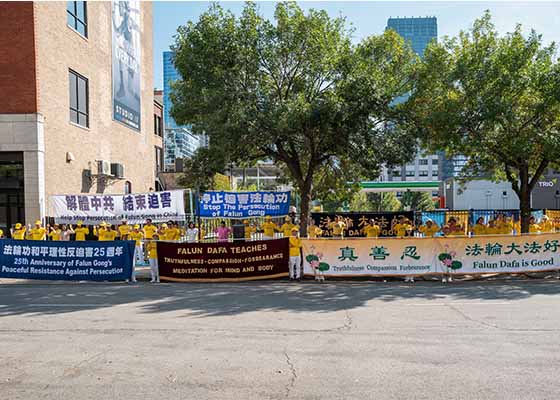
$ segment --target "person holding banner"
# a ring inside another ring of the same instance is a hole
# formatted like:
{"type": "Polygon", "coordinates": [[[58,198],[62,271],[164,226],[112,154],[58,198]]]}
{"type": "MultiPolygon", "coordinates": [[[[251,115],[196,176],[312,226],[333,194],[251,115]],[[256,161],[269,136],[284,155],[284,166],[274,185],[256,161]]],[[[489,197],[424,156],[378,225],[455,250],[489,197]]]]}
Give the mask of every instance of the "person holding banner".
{"type": "Polygon", "coordinates": [[[158,267],[157,250],[157,241],[159,237],[156,232],[152,238],[148,240],[147,244],[147,248],[150,268],[151,279],[151,283],[160,283],[158,267]]]}
{"type": "Polygon", "coordinates": [[[4,239],[4,232],[1,228],[0,231],[0,239],[4,239]]]}
{"type": "Polygon", "coordinates": [[[246,241],[250,241],[252,238],[252,236],[255,232],[256,234],[256,227],[255,229],[254,225],[250,224],[248,220],[244,220],[243,222],[244,226],[244,236],[246,241]]]}
{"type": "MultiPolygon", "coordinates": [[[[74,229],[75,235],[75,240],[78,241],[85,241],[86,239],[86,235],[90,234],[89,233],[89,228],[85,226],[83,226],[83,222],[78,220],[76,228],[74,229]]],[[[72,226],[69,227],[72,229],[72,226]]]]}
{"type": "Polygon", "coordinates": [[[486,231],[487,231],[487,227],[484,222],[484,217],[479,217],[474,225],[471,226],[471,234],[475,236],[479,236],[487,234],[486,231]]]}
{"type": "Polygon", "coordinates": [[[188,243],[196,243],[198,240],[199,231],[198,228],[197,229],[195,225],[192,221],[188,223],[188,227],[186,233],[186,239],[188,243]]]}
{"type": "Polygon", "coordinates": [[[227,242],[231,233],[231,228],[227,227],[225,221],[222,221],[219,227],[215,229],[214,233],[217,235],[218,241],[219,242],[227,242]]]}
{"type": "Polygon", "coordinates": [[[404,238],[407,234],[407,233],[412,231],[412,225],[408,222],[407,218],[402,215],[399,218],[398,223],[394,225],[393,229],[395,233],[397,238],[404,238]]]}
{"type": "Polygon", "coordinates": [[[334,221],[330,224],[329,228],[332,230],[332,234],[333,238],[342,239],[343,239],[344,235],[344,231],[347,227],[347,225],[343,222],[342,217],[338,216],[336,216],[334,221]]]}
{"type": "Polygon", "coordinates": [[[17,240],[24,240],[26,233],[27,229],[20,223],[16,223],[14,227],[10,231],[12,239],[17,240]]]}
{"type": "Polygon", "coordinates": [[[289,236],[289,276],[291,280],[301,280],[301,271],[302,249],[302,242],[298,235],[299,228],[293,227],[291,231],[291,236],[289,236]]]}
{"type": "Polygon", "coordinates": [[[544,215],[541,220],[540,229],[541,233],[550,233],[555,232],[555,228],[553,223],[549,218],[547,215],[544,215]]]}

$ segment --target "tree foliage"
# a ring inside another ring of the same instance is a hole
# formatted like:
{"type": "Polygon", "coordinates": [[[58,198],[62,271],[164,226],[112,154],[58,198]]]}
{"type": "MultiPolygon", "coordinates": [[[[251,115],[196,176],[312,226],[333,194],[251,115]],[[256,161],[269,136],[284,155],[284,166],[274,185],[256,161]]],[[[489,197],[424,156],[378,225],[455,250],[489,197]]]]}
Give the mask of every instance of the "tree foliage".
{"type": "Polygon", "coordinates": [[[393,192],[383,193],[373,193],[359,192],[355,194],[350,203],[350,211],[369,211],[373,212],[378,211],[397,211],[401,209],[401,203],[393,192]]]}
{"type": "Polygon", "coordinates": [[[416,211],[430,211],[435,209],[434,199],[433,201],[431,194],[427,192],[413,192],[408,190],[403,193],[401,200],[401,205],[400,210],[405,210],[406,209],[416,211]]]}
{"type": "Polygon", "coordinates": [[[324,11],[310,9],[306,15],[295,3],[278,3],[273,22],[263,19],[254,3],[247,3],[239,18],[214,4],[195,22],[190,22],[179,28],[174,47],[175,56],[174,63],[183,79],[174,84],[171,96],[173,102],[172,115],[179,124],[192,124],[194,131],[205,132],[210,138],[210,152],[216,151],[235,163],[272,160],[284,169],[301,196],[302,229],[304,230],[313,193],[324,194],[335,188],[364,179],[373,179],[378,175],[379,163],[400,164],[415,154],[415,138],[398,128],[402,112],[393,100],[411,90],[416,57],[400,36],[391,31],[368,38],[357,45],[352,45],[349,31],[343,18],[332,18],[324,11]]]}
{"type": "Polygon", "coordinates": [[[470,159],[463,173],[468,176],[484,173],[493,175],[497,179],[507,179],[519,197],[522,217],[522,231],[527,233],[530,210],[530,194],[545,169],[560,158],[560,66],[556,58],[556,48],[554,44],[544,47],[540,36],[533,31],[527,37],[523,36],[521,26],[517,26],[514,31],[504,36],[499,37],[488,12],[482,18],[477,20],[468,32],[461,32],[457,38],[447,38],[440,43],[430,45],[425,52],[423,61],[418,70],[418,77],[415,90],[408,104],[411,111],[410,116],[421,129],[421,139],[432,150],[444,150],[448,156],[463,154],[470,159]]]}

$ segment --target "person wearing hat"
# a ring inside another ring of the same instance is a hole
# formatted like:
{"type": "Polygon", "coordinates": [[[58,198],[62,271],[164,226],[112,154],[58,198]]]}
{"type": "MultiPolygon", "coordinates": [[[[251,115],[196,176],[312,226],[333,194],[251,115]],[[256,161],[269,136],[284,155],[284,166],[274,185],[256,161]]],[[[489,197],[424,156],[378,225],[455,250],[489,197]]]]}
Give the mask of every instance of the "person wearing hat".
{"type": "Polygon", "coordinates": [[[547,215],[544,215],[541,220],[540,227],[541,234],[542,233],[550,233],[555,231],[554,223],[551,221],[547,215]]]}
{"type": "Polygon", "coordinates": [[[246,241],[250,241],[252,238],[252,236],[255,232],[256,234],[256,228],[251,224],[250,224],[249,220],[245,220],[243,221],[244,227],[244,236],[246,241]]]}
{"type": "Polygon", "coordinates": [[[38,221],[35,221],[35,227],[29,230],[29,238],[32,240],[45,240],[46,238],[47,233],[47,229],[43,228],[40,220],[36,220],[38,221]]]}
{"type": "Polygon", "coordinates": [[[297,279],[297,280],[301,279],[301,270],[302,248],[302,242],[298,235],[299,230],[296,226],[291,229],[291,236],[289,236],[289,277],[293,280],[297,279]]]}
{"type": "Polygon", "coordinates": [[[430,219],[427,219],[425,224],[420,225],[418,229],[418,231],[424,235],[424,237],[434,237],[436,233],[440,230],[439,226],[430,219]]]}
{"type": "Polygon", "coordinates": [[[157,233],[153,235],[152,239],[148,239],[146,247],[147,247],[150,269],[151,279],[151,283],[160,283],[158,267],[157,250],[157,241],[159,237],[157,233]]]}
{"type": "Polygon", "coordinates": [[[24,226],[20,223],[16,223],[14,227],[14,228],[11,229],[11,235],[12,239],[17,240],[24,240],[26,232],[26,227],[24,226]]]}
{"type": "Polygon", "coordinates": [[[129,239],[135,241],[135,260],[136,264],[142,264],[144,261],[143,244],[144,234],[140,229],[140,225],[136,224],[131,232],[127,235],[129,239]]]}
{"type": "Polygon", "coordinates": [[[341,216],[336,216],[334,221],[329,224],[329,228],[332,230],[332,234],[333,238],[342,239],[344,236],[344,232],[347,227],[341,216]]]}
{"type": "MultiPolygon", "coordinates": [[[[78,241],[85,241],[86,239],[86,235],[90,234],[89,233],[89,228],[85,226],[83,226],[83,221],[78,221],[77,224],[76,228],[74,229],[75,235],[75,240],[78,241]]],[[[72,228],[72,226],[69,227],[72,228]]]]}
{"type": "Polygon", "coordinates": [[[265,217],[265,221],[261,226],[261,228],[263,232],[263,237],[265,240],[268,239],[273,239],[274,237],[274,233],[279,231],[279,229],[277,225],[273,222],[271,216],[267,216],[265,217]]]}
{"type": "Polygon", "coordinates": [[[128,240],[128,236],[132,230],[132,228],[128,223],[126,219],[121,222],[121,223],[117,228],[118,233],[118,237],[120,237],[120,240],[128,240]]]}
{"type": "Polygon", "coordinates": [[[159,238],[162,240],[169,240],[168,237],[168,232],[169,228],[167,223],[162,223],[157,233],[158,233],[159,238]]]}
{"type": "Polygon", "coordinates": [[[112,241],[116,239],[117,233],[116,231],[112,229],[111,225],[104,222],[99,223],[99,228],[94,228],[94,235],[98,236],[98,240],[101,241],[112,241]]]}
{"type": "Polygon", "coordinates": [[[292,220],[288,215],[287,217],[286,215],[284,224],[280,227],[280,231],[282,232],[284,237],[290,237],[291,235],[292,228],[296,227],[297,228],[292,222],[292,220]]]}

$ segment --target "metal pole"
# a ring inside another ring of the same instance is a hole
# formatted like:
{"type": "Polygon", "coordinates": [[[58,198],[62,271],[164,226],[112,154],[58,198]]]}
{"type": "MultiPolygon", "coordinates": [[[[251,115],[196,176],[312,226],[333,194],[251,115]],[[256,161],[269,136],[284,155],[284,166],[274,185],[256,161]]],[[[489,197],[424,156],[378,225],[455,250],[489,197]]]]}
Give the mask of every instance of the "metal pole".
{"type": "Polygon", "coordinates": [[[256,165],[257,173],[257,190],[260,190],[260,174],[259,169],[259,165],[258,161],[256,165]]]}
{"type": "Polygon", "coordinates": [[[190,215],[190,220],[193,221],[194,221],[194,217],[195,213],[194,214],[193,198],[193,193],[192,189],[188,189],[189,191],[189,197],[190,215]]]}

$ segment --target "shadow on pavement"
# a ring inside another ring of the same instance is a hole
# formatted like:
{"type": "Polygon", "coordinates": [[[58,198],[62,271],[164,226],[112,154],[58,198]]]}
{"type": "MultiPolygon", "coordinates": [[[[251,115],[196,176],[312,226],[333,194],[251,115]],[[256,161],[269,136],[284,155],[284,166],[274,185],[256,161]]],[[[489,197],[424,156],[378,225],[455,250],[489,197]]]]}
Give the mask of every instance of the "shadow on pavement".
{"type": "Polygon", "coordinates": [[[560,293],[560,283],[556,280],[465,281],[444,285],[438,282],[419,282],[408,286],[400,282],[330,282],[323,284],[308,282],[293,284],[283,281],[210,284],[151,284],[147,283],[131,284],[48,282],[0,283],[0,317],[14,315],[40,315],[59,314],[107,308],[118,305],[135,305],[144,313],[162,313],[174,311],[184,311],[193,316],[203,317],[237,315],[255,311],[329,312],[360,307],[371,300],[390,302],[398,300],[479,300],[484,301],[525,299],[537,295],[552,296],[560,293]]]}

